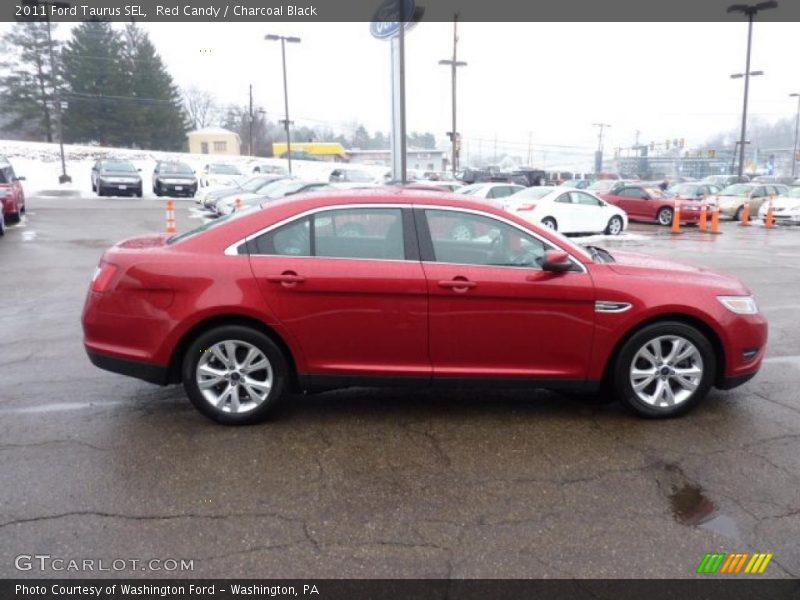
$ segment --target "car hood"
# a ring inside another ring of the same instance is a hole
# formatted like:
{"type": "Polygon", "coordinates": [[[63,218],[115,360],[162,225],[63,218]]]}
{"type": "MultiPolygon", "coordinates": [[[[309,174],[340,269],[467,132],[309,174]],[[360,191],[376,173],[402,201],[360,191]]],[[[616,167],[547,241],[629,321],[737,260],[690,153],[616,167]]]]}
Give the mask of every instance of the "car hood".
{"type": "Polygon", "coordinates": [[[653,277],[657,277],[661,280],[667,279],[672,280],[676,283],[690,283],[695,282],[706,286],[713,285],[726,293],[737,294],[746,294],[751,292],[735,277],[721,274],[704,268],[672,260],[639,253],[615,250],[611,253],[616,262],[607,264],[610,269],[620,275],[640,276],[647,275],[653,277]]]}

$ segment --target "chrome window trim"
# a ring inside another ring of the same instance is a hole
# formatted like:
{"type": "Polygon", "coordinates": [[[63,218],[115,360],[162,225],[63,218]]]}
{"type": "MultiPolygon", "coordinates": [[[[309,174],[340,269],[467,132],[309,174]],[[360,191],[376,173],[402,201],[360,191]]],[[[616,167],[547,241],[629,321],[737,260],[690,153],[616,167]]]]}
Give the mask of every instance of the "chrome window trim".
{"type": "MultiPolygon", "coordinates": [[[[460,212],[497,220],[533,237],[549,247],[554,245],[568,254],[570,260],[579,267],[581,273],[588,273],[586,266],[574,256],[572,252],[542,237],[535,232],[525,228],[514,222],[500,216],[474,209],[443,205],[396,203],[361,203],[357,204],[340,204],[318,207],[299,213],[263,228],[230,245],[224,250],[224,254],[230,256],[239,256],[239,247],[270,231],[294,221],[307,217],[316,213],[332,210],[370,208],[417,209],[424,209],[460,212]]],[[[291,256],[290,258],[303,258],[353,260],[374,260],[400,262],[430,262],[430,261],[387,259],[357,259],[346,257],[291,256]]],[[[446,263],[435,261],[430,264],[457,264],[465,266],[477,266],[501,268],[522,268],[529,269],[532,267],[515,267],[491,265],[478,265],[467,263],[446,263]]],[[[252,256],[286,256],[284,255],[267,255],[253,254],[252,256]]]]}

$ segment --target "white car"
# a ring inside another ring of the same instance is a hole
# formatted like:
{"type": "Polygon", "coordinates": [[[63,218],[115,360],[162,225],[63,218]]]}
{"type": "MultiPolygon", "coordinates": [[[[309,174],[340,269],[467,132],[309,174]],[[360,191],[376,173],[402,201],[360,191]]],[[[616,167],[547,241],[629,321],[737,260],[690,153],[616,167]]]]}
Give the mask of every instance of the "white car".
{"type": "MultiPolygon", "coordinates": [[[[524,186],[509,183],[499,182],[485,182],[481,183],[476,183],[455,189],[455,193],[466,195],[476,198],[495,199],[507,197],[526,189],[524,186]]],[[[432,185],[437,185],[439,182],[431,182],[432,185]]]]}
{"type": "MultiPolygon", "coordinates": [[[[788,193],[777,197],[773,202],[773,215],[775,224],[793,224],[800,225],[800,187],[795,187],[790,189],[788,193]]],[[[760,218],[765,221],[766,220],[769,206],[769,199],[761,205],[758,213],[760,218]]]]}
{"type": "Polygon", "coordinates": [[[201,186],[206,187],[218,185],[232,185],[237,178],[243,175],[240,169],[235,165],[227,163],[210,163],[205,165],[200,175],[199,180],[201,186]]]}
{"type": "Polygon", "coordinates": [[[621,209],[608,203],[588,191],[562,187],[534,186],[523,190],[505,199],[503,203],[506,210],[532,223],[540,224],[563,233],[603,233],[611,235],[618,235],[628,227],[628,215],[621,209]]]}

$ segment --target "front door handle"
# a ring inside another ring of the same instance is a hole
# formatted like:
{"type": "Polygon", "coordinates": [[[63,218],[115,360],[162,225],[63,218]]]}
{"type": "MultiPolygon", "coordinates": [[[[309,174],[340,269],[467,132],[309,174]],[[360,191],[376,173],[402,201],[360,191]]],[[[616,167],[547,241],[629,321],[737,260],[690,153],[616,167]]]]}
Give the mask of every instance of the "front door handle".
{"type": "Polygon", "coordinates": [[[457,292],[465,292],[469,289],[477,286],[477,283],[468,280],[464,278],[455,278],[451,280],[441,280],[437,283],[440,287],[452,289],[457,292]]]}
{"type": "Polygon", "coordinates": [[[266,277],[269,282],[282,284],[287,287],[292,287],[298,283],[302,283],[305,281],[305,277],[301,276],[294,272],[290,271],[287,271],[279,275],[266,277]]]}

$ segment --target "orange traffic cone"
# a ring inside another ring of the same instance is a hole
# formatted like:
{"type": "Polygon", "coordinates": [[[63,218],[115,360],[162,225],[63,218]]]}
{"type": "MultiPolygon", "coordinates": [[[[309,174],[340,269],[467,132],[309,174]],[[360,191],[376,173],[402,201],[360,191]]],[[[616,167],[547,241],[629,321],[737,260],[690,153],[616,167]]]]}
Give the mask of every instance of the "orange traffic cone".
{"type": "Polygon", "coordinates": [[[705,194],[701,200],[701,209],[699,220],[699,231],[703,232],[707,232],[707,204],[705,194]]]}
{"type": "Polygon", "coordinates": [[[720,234],[719,215],[720,217],[719,200],[717,196],[714,206],[712,207],[711,218],[712,216],[711,233],[714,234],[720,234]]]}
{"type": "Polygon", "coordinates": [[[672,234],[680,234],[680,200],[675,201],[671,231],[672,234]]]}
{"type": "Polygon", "coordinates": [[[240,198],[236,198],[235,205],[235,211],[238,211],[242,209],[242,202],[240,198]]]}
{"type": "Polygon", "coordinates": [[[749,194],[743,206],[743,209],[740,226],[750,226],[750,201],[751,197],[749,194]]]}
{"type": "Polygon", "coordinates": [[[773,201],[774,195],[770,195],[769,201],[765,225],[766,228],[774,228],[774,218],[773,201]]]}
{"type": "Polygon", "coordinates": [[[173,234],[177,233],[173,200],[167,200],[166,207],[166,233],[173,234]]]}

